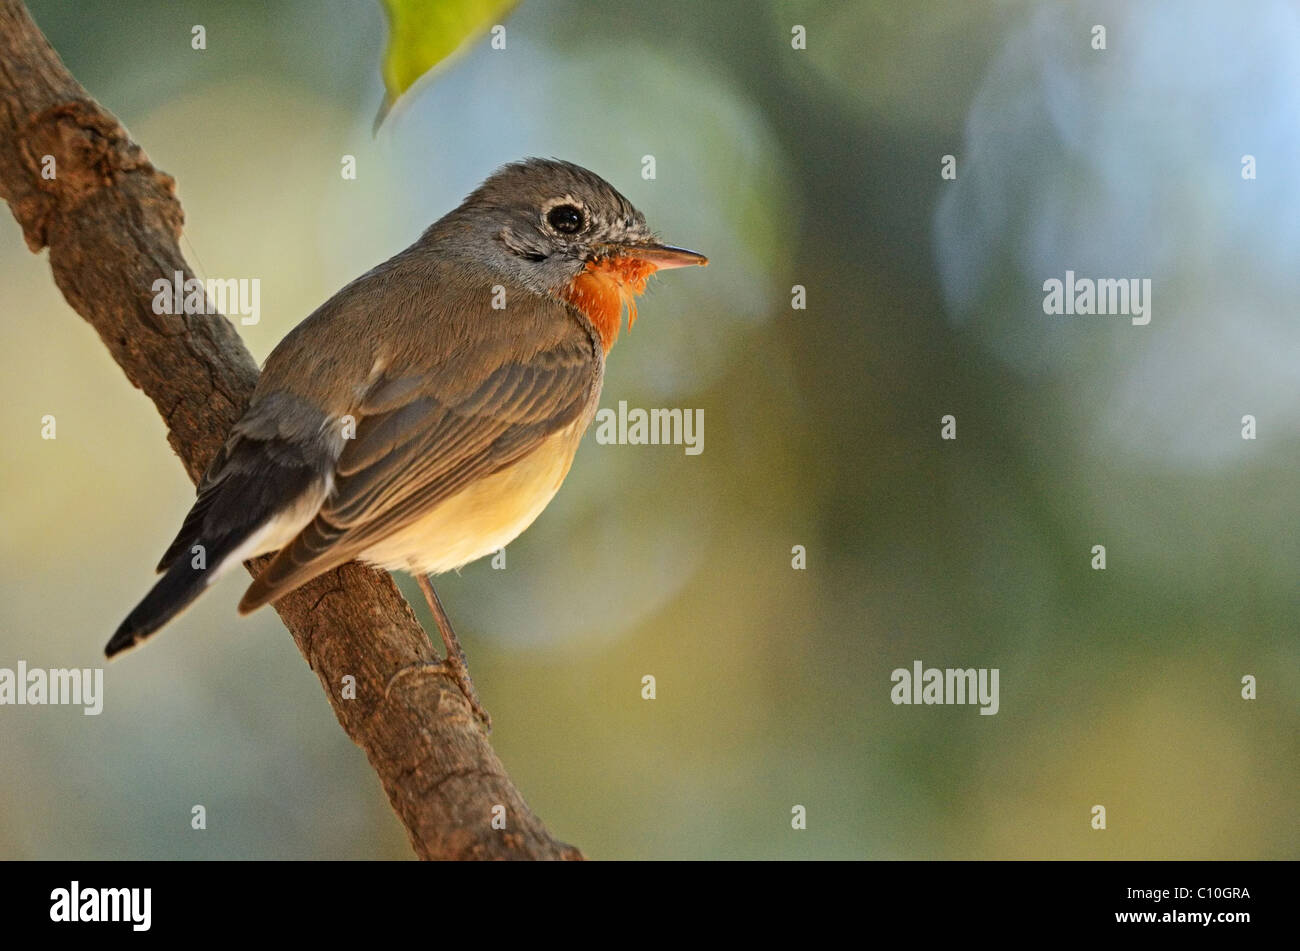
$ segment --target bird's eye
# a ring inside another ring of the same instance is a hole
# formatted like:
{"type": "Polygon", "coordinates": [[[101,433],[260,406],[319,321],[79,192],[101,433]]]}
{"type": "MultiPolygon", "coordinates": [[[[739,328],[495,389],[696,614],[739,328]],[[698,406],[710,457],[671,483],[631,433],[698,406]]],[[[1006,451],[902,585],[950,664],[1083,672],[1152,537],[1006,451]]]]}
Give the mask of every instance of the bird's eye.
{"type": "Polygon", "coordinates": [[[569,235],[576,234],[584,227],[585,219],[581,210],[573,205],[567,204],[562,204],[554,207],[547,213],[547,223],[558,233],[569,235]]]}

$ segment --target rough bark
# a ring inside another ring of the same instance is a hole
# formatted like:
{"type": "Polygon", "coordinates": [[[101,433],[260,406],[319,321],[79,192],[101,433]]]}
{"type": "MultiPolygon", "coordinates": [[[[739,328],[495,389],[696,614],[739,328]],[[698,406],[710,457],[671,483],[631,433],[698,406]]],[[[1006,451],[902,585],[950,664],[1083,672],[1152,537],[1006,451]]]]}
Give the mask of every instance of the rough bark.
{"type": "MultiPolygon", "coordinates": [[[[157,315],[152,311],[153,281],[177,271],[192,276],[177,246],[184,219],[172,178],[156,169],[115,118],[97,104],[71,76],[18,0],[0,0],[0,189],[33,252],[48,248],[54,280],[72,308],[93,326],[129,380],[153,401],[167,424],[171,445],[195,481],[245,408],[259,371],[230,322],[220,315],[157,315]],[[42,178],[44,156],[54,156],[56,177],[42,178]]],[[[364,750],[421,859],[581,859],[579,851],[554,840],[522,800],[457,687],[441,673],[426,668],[439,659],[411,609],[388,576],[351,563],[278,600],[275,607],[308,663],[317,673],[343,730],[364,750]],[[491,828],[493,806],[506,806],[506,830],[491,828]],[[356,677],[356,700],[342,698],[344,675],[356,677]]]]}

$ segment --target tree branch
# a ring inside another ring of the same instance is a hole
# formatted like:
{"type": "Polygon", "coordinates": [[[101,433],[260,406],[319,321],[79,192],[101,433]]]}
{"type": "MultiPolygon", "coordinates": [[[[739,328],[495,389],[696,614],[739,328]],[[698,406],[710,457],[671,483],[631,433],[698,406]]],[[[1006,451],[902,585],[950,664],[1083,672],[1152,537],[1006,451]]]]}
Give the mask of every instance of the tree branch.
{"type": "MultiPolygon", "coordinates": [[[[155,168],[114,117],[99,106],[69,74],[19,0],[0,0],[0,190],[33,253],[47,247],[55,282],[73,309],[93,326],[129,380],[153,401],[169,428],[169,442],[196,481],[246,406],[259,372],[230,322],[220,315],[157,315],[152,311],[153,282],[179,271],[191,278],[177,244],[184,220],[173,179],[155,168]],[[56,177],[41,177],[52,155],[56,177]]],[[[274,604],[302,653],[318,675],[343,730],[365,751],[420,858],[527,859],[581,859],[579,851],[554,840],[525,804],[452,681],[427,667],[438,660],[430,641],[389,576],[353,563],[317,579],[274,604]],[[492,829],[492,808],[504,805],[507,829],[492,829]],[[344,675],[356,677],[356,699],[342,698],[344,675]]]]}

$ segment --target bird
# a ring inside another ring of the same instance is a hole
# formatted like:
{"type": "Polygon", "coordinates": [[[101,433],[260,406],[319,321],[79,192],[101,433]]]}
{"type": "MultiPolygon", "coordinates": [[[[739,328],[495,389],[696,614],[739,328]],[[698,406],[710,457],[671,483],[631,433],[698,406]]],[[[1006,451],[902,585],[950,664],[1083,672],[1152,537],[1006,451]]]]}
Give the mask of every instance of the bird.
{"type": "Polygon", "coordinates": [[[161,577],[119,626],[104,649],[110,658],[150,638],[235,565],[259,555],[277,552],[244,592],[237,611],[246,615],[351,560],[416,576],[447,651],[439,667],[457,683],[480,720],[490,725],[468,673],[467,661],[430,579],[503,548],[534,522],[555,495],[598,408],[607,358],[625,318],[629,331],[637,316],[636,299],[656,271],[709,263],[704,254],[660,242],[639,210],[602,177],[568,160],[529,158],[502,166],[408,247],[344,286],[287,334],[268,357],[246,409],[197,483],[196,500],[156,568],[161,577]]]}

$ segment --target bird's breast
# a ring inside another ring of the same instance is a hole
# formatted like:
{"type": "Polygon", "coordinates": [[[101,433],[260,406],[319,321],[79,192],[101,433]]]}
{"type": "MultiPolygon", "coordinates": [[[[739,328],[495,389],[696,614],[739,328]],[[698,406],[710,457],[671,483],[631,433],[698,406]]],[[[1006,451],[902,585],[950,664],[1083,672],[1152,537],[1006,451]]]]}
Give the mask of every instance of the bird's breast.
{"type": "Polygon", "coordinates": [[[478,479],[419,518],[363,552],[362,560],[385,569],[434,574],[453,570],[506,546],[532,523],[556,494],[570,467],[587,421],[583,419],[549,437],[527,456],[489,476],[478,479]]]}

